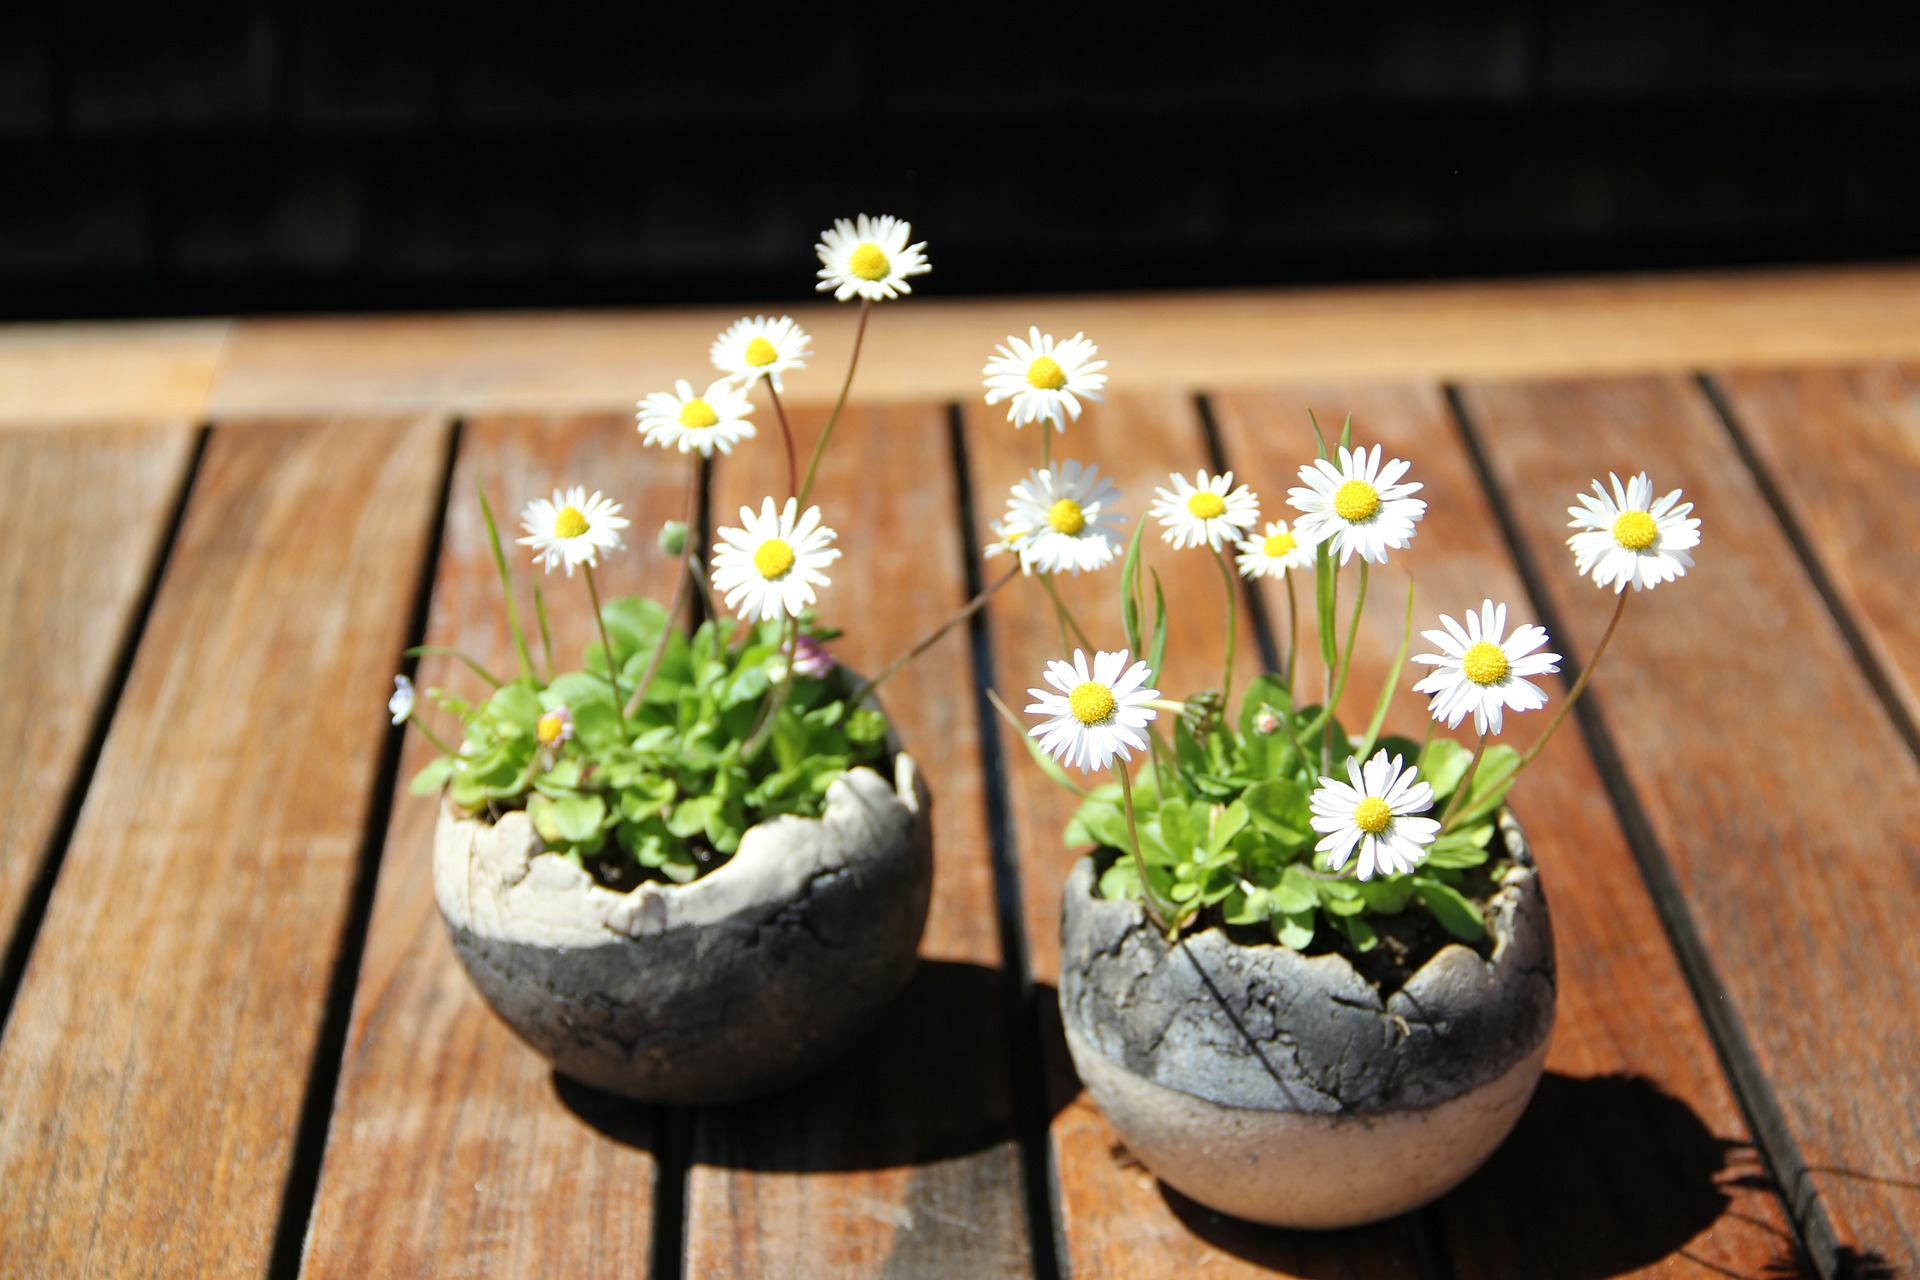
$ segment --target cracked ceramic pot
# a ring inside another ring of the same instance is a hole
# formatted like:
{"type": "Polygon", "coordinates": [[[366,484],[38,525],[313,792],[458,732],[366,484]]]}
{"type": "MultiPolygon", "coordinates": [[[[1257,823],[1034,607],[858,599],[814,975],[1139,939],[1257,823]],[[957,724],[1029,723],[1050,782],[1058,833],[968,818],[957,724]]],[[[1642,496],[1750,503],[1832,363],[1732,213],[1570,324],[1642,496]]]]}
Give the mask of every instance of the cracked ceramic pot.
{"type": "Polygon", "coordinates": [[[1100,899],[1092,858],[1077,863],[1065,889],[1060,1000],[1068,1045],[1081,1079],[1130,1148],[1166,1185],[1219,1212],[1269,1225],[1331,1229],[1385,1219],[1427,1203],[1467,1178],[1512,1130],[1540,1078],[1553,1022],[1556,989],[1550,921],[1534,866],[1520,830],[1504,815],[1502,825],[1512,862],[1490,904],[1491,959],[1450,943],[1386,998],[1337,953],[1310,957],[1278,945],[1238,945],[1211,928],[1169,947],[1134,902],[1100,899]]]}
{"type": "Polygon", "coordinates": [[[648,882],[625,894],[600,886],[577,863],[545,851],[524,811],[509,812],[494,823],[473,819],[443,799],[433,847],[436,898],[459,959],[497,1014],[562,1073],[624,1096],[665,1103],[722,1103],[770,1093],[826,1065],[870,1026],[911,979],[929,903],[932,873],[929,795],[912,758],[900,751],[891,784],[871,768],[857,767],[831,783],[820,818],[778,817],[746,830],[732,859],[685,886],[648,882]]]}

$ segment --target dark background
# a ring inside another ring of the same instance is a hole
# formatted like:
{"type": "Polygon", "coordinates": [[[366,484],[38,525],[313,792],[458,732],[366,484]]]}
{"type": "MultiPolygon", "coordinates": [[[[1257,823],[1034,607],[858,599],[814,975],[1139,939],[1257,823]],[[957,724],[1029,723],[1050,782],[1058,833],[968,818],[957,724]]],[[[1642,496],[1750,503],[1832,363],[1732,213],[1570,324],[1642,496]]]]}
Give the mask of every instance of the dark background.
{"type": "Polygon", "coordinates": [[[837,215],[888,211],[913,219],[936,265],[923,290],[943,295],[1448,277],[1920,257],[1920,5],[1463,3],[1003,10],[954,5],[691,6],[247,0],[37,5],[8,0],[0,35],[0,318],[789,299],[809,293],[815,233],[837,215]]]}

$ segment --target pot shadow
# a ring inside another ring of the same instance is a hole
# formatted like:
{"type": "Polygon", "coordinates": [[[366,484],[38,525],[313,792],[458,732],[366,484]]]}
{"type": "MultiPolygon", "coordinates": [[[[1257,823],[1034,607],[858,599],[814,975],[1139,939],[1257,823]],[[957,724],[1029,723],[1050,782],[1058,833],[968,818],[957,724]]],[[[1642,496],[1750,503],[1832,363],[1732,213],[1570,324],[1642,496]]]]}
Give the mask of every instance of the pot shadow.
{"type": "MultiPolygon", "coordinates": [[[[875,1170],[953,1160],[1017,1142],[1013,1089],[1028,1087],[1013,1066],[1009,984],[1001,970],[975,964],[922,959],[908,986],[872,1029],[826,1069],[782,1092],[759,1100],[701,1108],[664,1108],[619,1097],[554,1072],[555,1095],[575,1116],[615,1141],[651,1149],[653,1134],[679,1112],[693,1119],[694,1161],[727,1168],[787,1172],[875,1170]]],[[[1047,1120],[1073,1097],[1056,1092],[1046,1098],[1047,1120]]],[[[1041,1008],[1058,1011],[1050,988],[1035,992],[1041,1008]]]]}

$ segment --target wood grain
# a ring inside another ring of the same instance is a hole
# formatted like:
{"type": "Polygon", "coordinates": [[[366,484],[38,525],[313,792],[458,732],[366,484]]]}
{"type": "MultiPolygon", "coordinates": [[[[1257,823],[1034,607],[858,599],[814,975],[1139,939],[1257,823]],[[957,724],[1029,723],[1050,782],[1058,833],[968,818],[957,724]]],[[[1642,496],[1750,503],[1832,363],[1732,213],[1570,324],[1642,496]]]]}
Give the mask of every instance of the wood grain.
{"type": "MultiPolygon", "coordinates": [[[[1515,1134],[1483,1171],[1433,1210],[1460,1279],[1578,1280],[1594,1276],[1756,1275],[1793,1252],[1784,1207],[1767,1186],[1749,1134],[1593,761],[1572,722],[1526,774],[1513,799],[1529,831],[1553,913],[1561,997],[1546,1080],[1515,1134]]],[[[1264,493],[1269,516],[1294,516],[1284,494],[1315,449],[1305,412],[1312,407],[1324,424],[1353,413],[1354,440],[1408,461],[1429,508],[1410,549],[1395,553],[1374,586],[1342,715],[1347,725],[1365,725],[1401,641],[1407,573],[1417,581],[1412,654],[1433,651],[1418,631],[1437,628],[1441,612],[1460,619],[1487,598],[1510,604],[1512,626],[1537,619],[1478,477],[1437,386],[1377,383],[1301,384],[1214,397],[1225,452],[1264,493]]],[[[1428,668],[1408,665],[1399,680],[1387,730],[1419,739],[1429,723],[1426,698],[1410,688],[1428,668]]],[[[1523,750],[1543,728],[1546,714],[1509,715],[1505,740],[1523,750]]],[[[1270,616],[1284,626],[1285,592],[1269,582],[1263,588],[1270,616]]],[[[1317,679],[1317,653],[1301,666],[1317,679]]],[[[1551,678],[1545,683],[1556,700],[1565,690],[1551,678]]],[[[1454,735],[1471,746],[1470,722],[1454,735]]]]}
{"type": "MultiPolygon", "coordinates": [[[[1115,393],[1141,393],[1314,377],[1511,377],[1690,369],[1712,364],[1810,363],[1920,357],[1920,269],[1909,266],[1597,277],[1565,280],[1114,296],[939,300],[937,229],[930,228],[936,271],[911,299],[882,306],[868,338],[861,374],[861,401],[975,401],[992,345],[1035,324],[1063,336],[1082,328],[1102,346],[1115,393]]],[[[711,337],[742,314],[791,312],[817,339],[810,369],[788,380],[792,403],[830,401],[851,339],[853,308],[792,299],[748,308],[237,320],[208,402],[216,415],[437,408],[460,412],[618,410],[682,377],[704,380],[711,337]]],[[[5,369],[31,387],[55,377],[51,392],[21,393],[29,401],[55,395],[79,405],[110,384],[79,367],[44,375],[23,361],[5,369]]],[[[794,297],[806,296],[805,273],[795,279],[794,297]]]]}
{"type": "Polygon", "coordinates": [[[432,419],[351,432],[316,423],[215,431],[0,1051],[0,1272],[9,1275],[259,1275],[265,1263],[377,778],[386,691],[416,599],[420,564],[441,488],[446,427],[432,419]]]}
{"type": "MultiPolygon", "coordinates": [[[[1492,467],[1575,653],[1589,653],[1613,601],[1573,575],[1564,544],[1568,500],[1595,475],[1648,468],[1658,493],[1681,486],[1704,522],[1697,569],[1682,580],[1636,597],[1596,686],[1596,706],[1706,948],[1714,971],[1810,1174],[1805,1185],[1788,1185],[1790,1199],[1815,1191],[1841,1245],[1899,1271],[1920,1267],[1920,1200],[1913,1183],[1920,1152],[1920,1037],[1906,1013],[1920,969],[1920,938],[1911,926],[1910,905],[1920,899],[1920,770],[1876,699],[1747,470],[1697,387],[1672,378],[1474,386],[1465,394],[1492,467]]],[[[1828,423],[1806,423],[1811,440],[1848,447],[1828,423]]]]}
{"type": "Polygon", "coordinates": [[[1736,370],[1717,378],[1737,424],[1782,501],[1790,523],[1815,553],[1822,570],[1911,721],[1920,719],[1920,626],[1912,605],[1920,595],[1920,562],[1914,555],[1909,513],[1920,510],[1920,366],[1881,364],[1861,367],[1805,370],[1736,370]]]}
{"type": "Polygon", "coordinates": [[[42,430],[0,436],[0,595],[8,604],[0,616],[0,652],[8,656],[0,677],[0,741],[18,745],[0,758],[0,954],[5,954],[33,885],[45,864],[78,769],[82,767],[117,662],[158,563],[194,448],[194,432],[182,424],[74,433],[42,430]]]}
{"type": "MultiPolygon", "coordinates": [[[[1051,1127],[1067,1270],[1074,1276],[1262,1276],[1363,1277],[1411,1274],[1415,1263],[1403,1223],[1333,1234],[1285,1233],[1223,1219],[1162,1187],[1131,1155],[1073,1076],[1056,1020],[1050,1019],[1050,1092],[1067,1101],[1051,1127]]],[[[1055,456],[1095,461],[1117,478],[1130,532],[1172,470],[1211,469],[1197,409],[1189,396],[1122,396],[1092,409],[1056,441],[1055,456]]],[[[1043,1004],[1057,1014],[1060,891],[1067,872],[1082,850],[1066,848],[1060,836],[1078,801],[1040,773],[1018,736],[1002,727],[1001,749],[1007,762],[1029,954],[1043,1004]]],[[[1164,580],[1170,621],[1168,656],[1157,684],[1170,697],[1220,685],[1224,653],[1225,609],[1222,582],[1205,549],[1175,551],[1150,529],[1143,554],[1164,580]]],[[[1007,588],[989,607],[996,688],[1018,713],[1049,659],[1064,656],[1051,606],[1035,582],[1022,580],[1007,588]]],[[[967,442],[980,543],[990,538],[984,521],[1002,515],[1008,486],[1039,463],[1040,445],[1034,428],[1015,432],[998,409],[967,413],[967,442]]],[[[1124,648],[1116,567],[1060,582],[1061,592],[1096,646],[1124,648]]],[[[1236,679],[1244,681],[1260,667],[1244,611],[1236,679]]]]}
{"type": "MultiPolygon", "coordinates": [[[[654,1111],[563,1080],[493,1015],[453,955],[434,901],[430,854],[436,804],[404,794],[404,780],[433,757],[432,747],[416,732],[409,734],[381,868],[303,1270],[308,1277],[516,1276],[562,1267],[569,1276],[631,1276],[646,1266],[652,1235],[656,1127],[654,1111]]],[[[506,540],[518,536],[518,514],[529,499],[575,483],[606,491],[632,521],[625,550],[605,557],[600,572],[604,593],[671,595],[674,570],[652,534],[664,512],[683,513],[690,464],[642,448],[627,418],[482,419],[462,432],[431,608],[426,643],[461,649],[504,676],[516,663],[475,490],[484,481],[506,540]]],[[[544,581],[559,666],[573,669],[595,631],[583,581],[556,575],[544,581]]],[[[422,660],[418,681],[479,699],[488,686],[452,659],[429,657],[422,660]]],[[[517,594],[537,661],[544,663],[531,612],[532,568],[526,548],[511,547],[517,594]]],[[[451,741],[458,726],[431,707],[421,714],[451,741]]]]}
{"type": "MultiPolygon", "coordinates": [[[[766,1102],[698,1113],[688,1194],[688,1275],[748,1277],[1011,1277],[1032,1274],[1019,1154],[1013,1128],[1006,1028],[1007,992],[1000,960],[970,654],[965,627],[956,629],[883,688],[882,697],[906,747],[922,766],[934,797],[935,884],[920,973],[877,1030],[822,1075],[766,1102]]],[[[821,597],[821,618],[847,631],[831,648],[842,661],[873,674],[934,630],[966,601],[963,536],[949,451],[948,415],[938,405],[848,410],[812,493],[845,553],[821,597]]],[[[717,465],[713,506],[715,524],[738,524],[738,508],[788,491],[777,428],[762,422],[762,437],[717,465]]],[[[804,412],[794,421],[804,458],[824,415],[804,412]]]]}
{"type": "Polygon", "coordinates": [[[0,428],[38,429],[54,425],[84,430],[100,426],[152,425],[201,421],[232,323],[225,319],[0,325],[0,428]]]}

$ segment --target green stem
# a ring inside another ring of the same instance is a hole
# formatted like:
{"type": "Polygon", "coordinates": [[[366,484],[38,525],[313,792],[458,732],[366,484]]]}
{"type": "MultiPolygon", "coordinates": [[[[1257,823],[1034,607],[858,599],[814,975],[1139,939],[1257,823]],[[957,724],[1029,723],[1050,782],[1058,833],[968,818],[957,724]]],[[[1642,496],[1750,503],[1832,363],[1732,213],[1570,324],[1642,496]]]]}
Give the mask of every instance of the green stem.
{"type": "Polygon", "coordinates": [[[602,639],[604,655],[608,668],[607,677],[613,692],[613,700],[620,729],[623,739],[627,736],[624,706],[618,683],[617,666],[614,653],[606,627],[592,563],[582,565],[593,608],[594,617],[602,639]]]}
{"type": "Polygon", "coordinates": [[[552,642],[548,615],[544,605],[544,599],[540,579],[536,577],[533,582],[533,591],[536,613],[546,666],[548,683],[552,682],[555,670],[552,642]]]}
{"type": "Polygon", "coordinates": [[[1330,771],[1335,709],[1344,694],[1350,672],[1361,617],[1367,595],[1369,582],[1369,562],[1361,560],[1354,608],[1344,649],[1336,664],[1328,667],[1325,700],[1317,722],[1309,726],[1308,737],[1316,727],[1321,730],[1323,737],[1323,773],[1330,771]]]}
{"type": "Polygon", "coordinates": [[[1074,618],[1057,592],[1050,574],[1042,573],[1037,575],[1043,588],[1053,603],[1063,628],[1063,647],[1066,643],[1065,632],[1070,629],[1072,634],[1084,649],[1092,651],[1094,647],[1084,631],[1074,618]]]}
{"type": "Polygon", "coordinates": [[[476,487],[493,558],[501,581],[506,612],[511,636],[523,677],[538,682],[515,603],[509,570],[496,525],[485,491],[484,484],[477,482],[476,487]]]}
{"type": "Polygon", "coordinates": [[[1227,596],[1227,630],[1222,688],[1222,713],[1227,714],[1231,709],[1231,695],[1237,643],[1237,609],[1238,585],[1237,580],[1225,557],[1219,549],[1215,548],[1213,554],[1222,576],[1227,596]]]}
{"type": "Polygon", "coordinates": [[[848,369],[837,400],[812,454],[804,482],[798,492],[798,509],[804,511],[824,452],[844,408],[856,370],[872,305],[871,299],[863,298],[848,369]]]}
{"type": "Polygon", "coordinates": [[[1441,818],[1441,829],[1445,831],[1453,815],[1469,792],[1471,783],[1484,756],[1487,744],[1487,734],[1481,732],[1473,755],[1441,818]]]}
{"type": "Polygon", "coordinates": [[[1005,574],[983,590],[931,633],[875,676],[865,681],[849,700],[850,706],[858,708],[863,703],[866,696],[937,643],[953,629],[979,611],[993,594],[1020,573],[1017,563],[1005,574]]]}
{"type": "Polygon", "coordinates": [[[1298,616],[1296,587],[1290,571],[1283,571],[1283,578],[1286,584],[1288,608],[1288,645],[1284,666],[1284,679],[1291,706],[1298,647],[1298,616]]]}
{"type": "Polygon", "coordinates": [[[410,713],[405,723],[411,723],[442,755],[458,760],[459,756],[458,752],[446,744],[438,735],[410,713]]]}
{"type": "Polygon", "coordinates": [[[786,655],[781,678],[763,705],[762,711],[742,750],[742,759],[750,761],[755,758],[771,737],[779,712],[791,688],[797,655],[797,644],[800,628],[799,618],[795,615],[783,629],[781,652],[786,655]]]}
{"type": "Polygon", "coordinates": [[[692,557],[695,545],[695,532],[693,525],[696,518],[702,470],[701,461],[693,459],[687,497],[686,535],[674,592],[667,613],[666,625],[628,706],[629,714],[638,715],[643,704],[646,691],[657,672],[667,648],[670,629],[675,626],[683,609],[688,585],[693,576],[692,557]]]}
{"type": "Polygon", "coordinates": [[[406,656],[445,656],[458,660],[495,689],[501,687],[504,682],[471,657],[455,649],[443,646],[422,645],[412,647],[404,651],[406,656]]]}
{"type": "MultiPolygon", "coordinates": [[[[785,448],[789,478],[789,494],[798,494],[798,478],[796,452],[793,434],[784,406],[771,378],[765,380],[771,402],[776,413],[782,432],[785,448]]],[[[689,528],[692,522],[690,517],[689,528]]]]}
{"type": "Polygon", "coordinates": [[[1051,448],[1054,432],[1053,420],[1049,417],[1041,420],[1039,424],[1041,429],[1042,443],[1042,469],[1050,471],[1051,467],[1051,448]]]}
{"type": "Polygon", "coordinates": [[[1150,919],[1159,931],[1171,937],[1167,920],[1158,903],[1156,892],[1150,880],[1138,836],[1135,817],[1131,779],[1123,762],[1116,760],[1113,766],[1122,786],[1124,807],[1128,830],[1130,850],[1141,886],[1143,904],[1150,919]]]}

